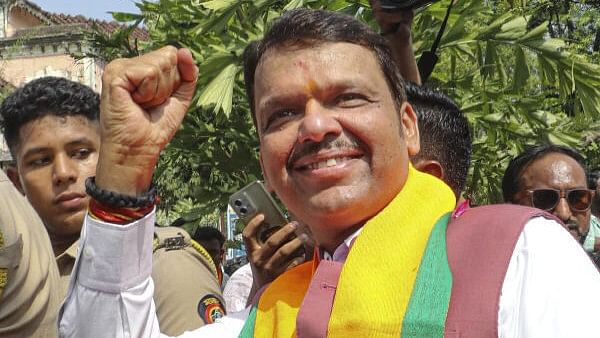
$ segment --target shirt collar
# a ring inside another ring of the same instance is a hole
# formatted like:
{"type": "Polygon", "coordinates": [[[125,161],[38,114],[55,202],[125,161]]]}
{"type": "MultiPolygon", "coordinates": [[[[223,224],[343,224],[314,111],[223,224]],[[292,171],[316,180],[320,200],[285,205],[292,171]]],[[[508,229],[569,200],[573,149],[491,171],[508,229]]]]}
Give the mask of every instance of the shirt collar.
{"type": "Polygon", "coordinates": [[[361,227],[349,236],[337,247],[332,256],[328,251],[323,250],[323,260],[329,260],[337,262],[344,262],[348,255],[351,247],[354,241],[358,236],[361,232],[363,228],[361,227]]]}
{"type": "Polygon", "coordinates": [[[69,258],[75,259],[76,258],[79,240],[77,240],[69,247],[62,253],[56,257],[56,260],[59,261],[64,259],[69,258]]]}

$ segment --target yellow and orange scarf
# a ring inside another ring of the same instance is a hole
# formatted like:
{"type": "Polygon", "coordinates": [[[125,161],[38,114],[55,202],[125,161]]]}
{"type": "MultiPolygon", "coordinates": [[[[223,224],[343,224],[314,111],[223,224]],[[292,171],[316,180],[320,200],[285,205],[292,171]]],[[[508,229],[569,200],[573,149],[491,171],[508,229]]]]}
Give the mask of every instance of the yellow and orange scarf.
{"type": "MultiPolygon", "coordinates": [[[[452,280],[446,254],[445,234],[449,216],[455,205],[455,197],[450,188],[437,178],[417,171],[411,165],[406,183],[401,192],[378,214],[366,223],[361,233],[355,241],[343,266],[336,292],[332,311],[328,326],[328,337],[443,337],[445,320],[449,302],[452,280]]],[[[319,260],[313,260],[288,271],[275,280],[265,291],[251,311],[240,337],[296,337],[296,317],[319,260]]]]}

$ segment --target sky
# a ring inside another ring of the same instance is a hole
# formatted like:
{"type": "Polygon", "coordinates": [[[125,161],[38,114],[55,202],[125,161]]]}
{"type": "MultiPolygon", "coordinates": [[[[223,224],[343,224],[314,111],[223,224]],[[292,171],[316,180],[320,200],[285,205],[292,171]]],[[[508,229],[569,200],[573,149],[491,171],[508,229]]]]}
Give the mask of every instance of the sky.
{"type": "Polygon", "coordinates": [[[109,21],[113,19],[107,12],[111,11],[120,12],[139,13],[138,9],[135,5],[133,0],[29,0],[47,11],[57,13],[62,13],[74,15],[82,15],[86,17],[109,21]]]}

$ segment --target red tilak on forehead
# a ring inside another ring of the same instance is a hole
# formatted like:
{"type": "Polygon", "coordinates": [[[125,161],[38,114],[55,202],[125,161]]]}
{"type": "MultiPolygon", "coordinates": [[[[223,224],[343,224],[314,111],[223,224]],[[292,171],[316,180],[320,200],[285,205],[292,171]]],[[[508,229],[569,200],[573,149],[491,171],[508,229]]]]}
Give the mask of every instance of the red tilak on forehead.
{"type": "Polygon", "coordinates": [[[310,78],[305,86],[305,89],[308,94],[314,95],[317,89],[317,84],[315,80],[311,79],[310,78]]]}

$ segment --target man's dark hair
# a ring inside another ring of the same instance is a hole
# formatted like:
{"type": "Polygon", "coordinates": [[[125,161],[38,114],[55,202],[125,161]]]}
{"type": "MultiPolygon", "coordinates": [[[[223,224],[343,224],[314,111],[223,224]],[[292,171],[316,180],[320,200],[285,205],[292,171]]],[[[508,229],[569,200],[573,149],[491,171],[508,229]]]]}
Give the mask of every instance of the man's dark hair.
{"type": "Polygon", "coordinates": [[[225,242],[225,238],[223,234],[216,228],[211,226],[201,226],[196,229],[192,237],[196,241],[206,241],[215,239],[219,241],[221,247],[225,242]]]}
{"type": "MultiPolygon", "coordinates": [[[[589,171],[588,176],[588,188],[594,190],[598,188],[597,180],[600,179],[600,168],[596,168],[594,169],[589,171]]],[[[597,217],[600,216],[600,195],[595,193],[592,204],[591,209],[592,214],[597,217]]]]}
{"type": "Polygon", "coordinates": [[[514,203],[514,197],[520,191],[521,176],[522,172],[532,163],[536,160],[541,158],[549,154],[556,153],[563,154],[573,159],[580,164],[585,173],[587,183],[588,174],[584,158],[579,153],[572,149],[564,146],[551,144],[545,144],[526,148],[523,152],[509,162],[502,181],[502,189],[504,201],[507,202],[514,203]]]}
{"type": "Polygon", "coordinates": [[[11,153],[15,158],[15,152],[19,142],[19,135],[21,127],[31,121],[50,115],[62,117],[80,115],[92,121],[99,120],[99,95],[90,88],[80,83],[57,77],[43,77],[32,81],[17,89],[4,100],[0,106],[0,128],[3,132],[11,153]]]}
{"type": "Polygon", "coordinates": [[[404,85],[400,71],[387,44],[386,39],[365,24],[348,15],[324,10],[315,10],[302,8],[288,11],[275,21],[262,40],[249,44],[244,51],[244,74],[246,91],[255,125],[256,121],[254,102],[254,83],[256,70],[266,52],[278,47],[291,48],[307,48],[330,42],[346,42],[362,46],[372,51],[376,57],[390,89],[393,98],[398,109],[405,100],[404,85]]]}
{"type": "Polygon", "coordinates": [[[407,82],[405,87],[408,101],[412,106],[418,118],[418,125],[420,133],[420,152],[411,160],[434,160],[440,163],[444,172],[444,180],[452,189],[456,196],[460,195],[465,186],[470,165],[472,145],[472,139],[467,119],[459,108],[449,97],[442,93],[431,89],[407,82]]]}
{"type": "Polygon", "coordinates": [[[597,182],[599,178],[600,180],[600,168],[596,168],[591,170],[588,172],[588,188],[594,190],[597,188],[597,182]]]}

